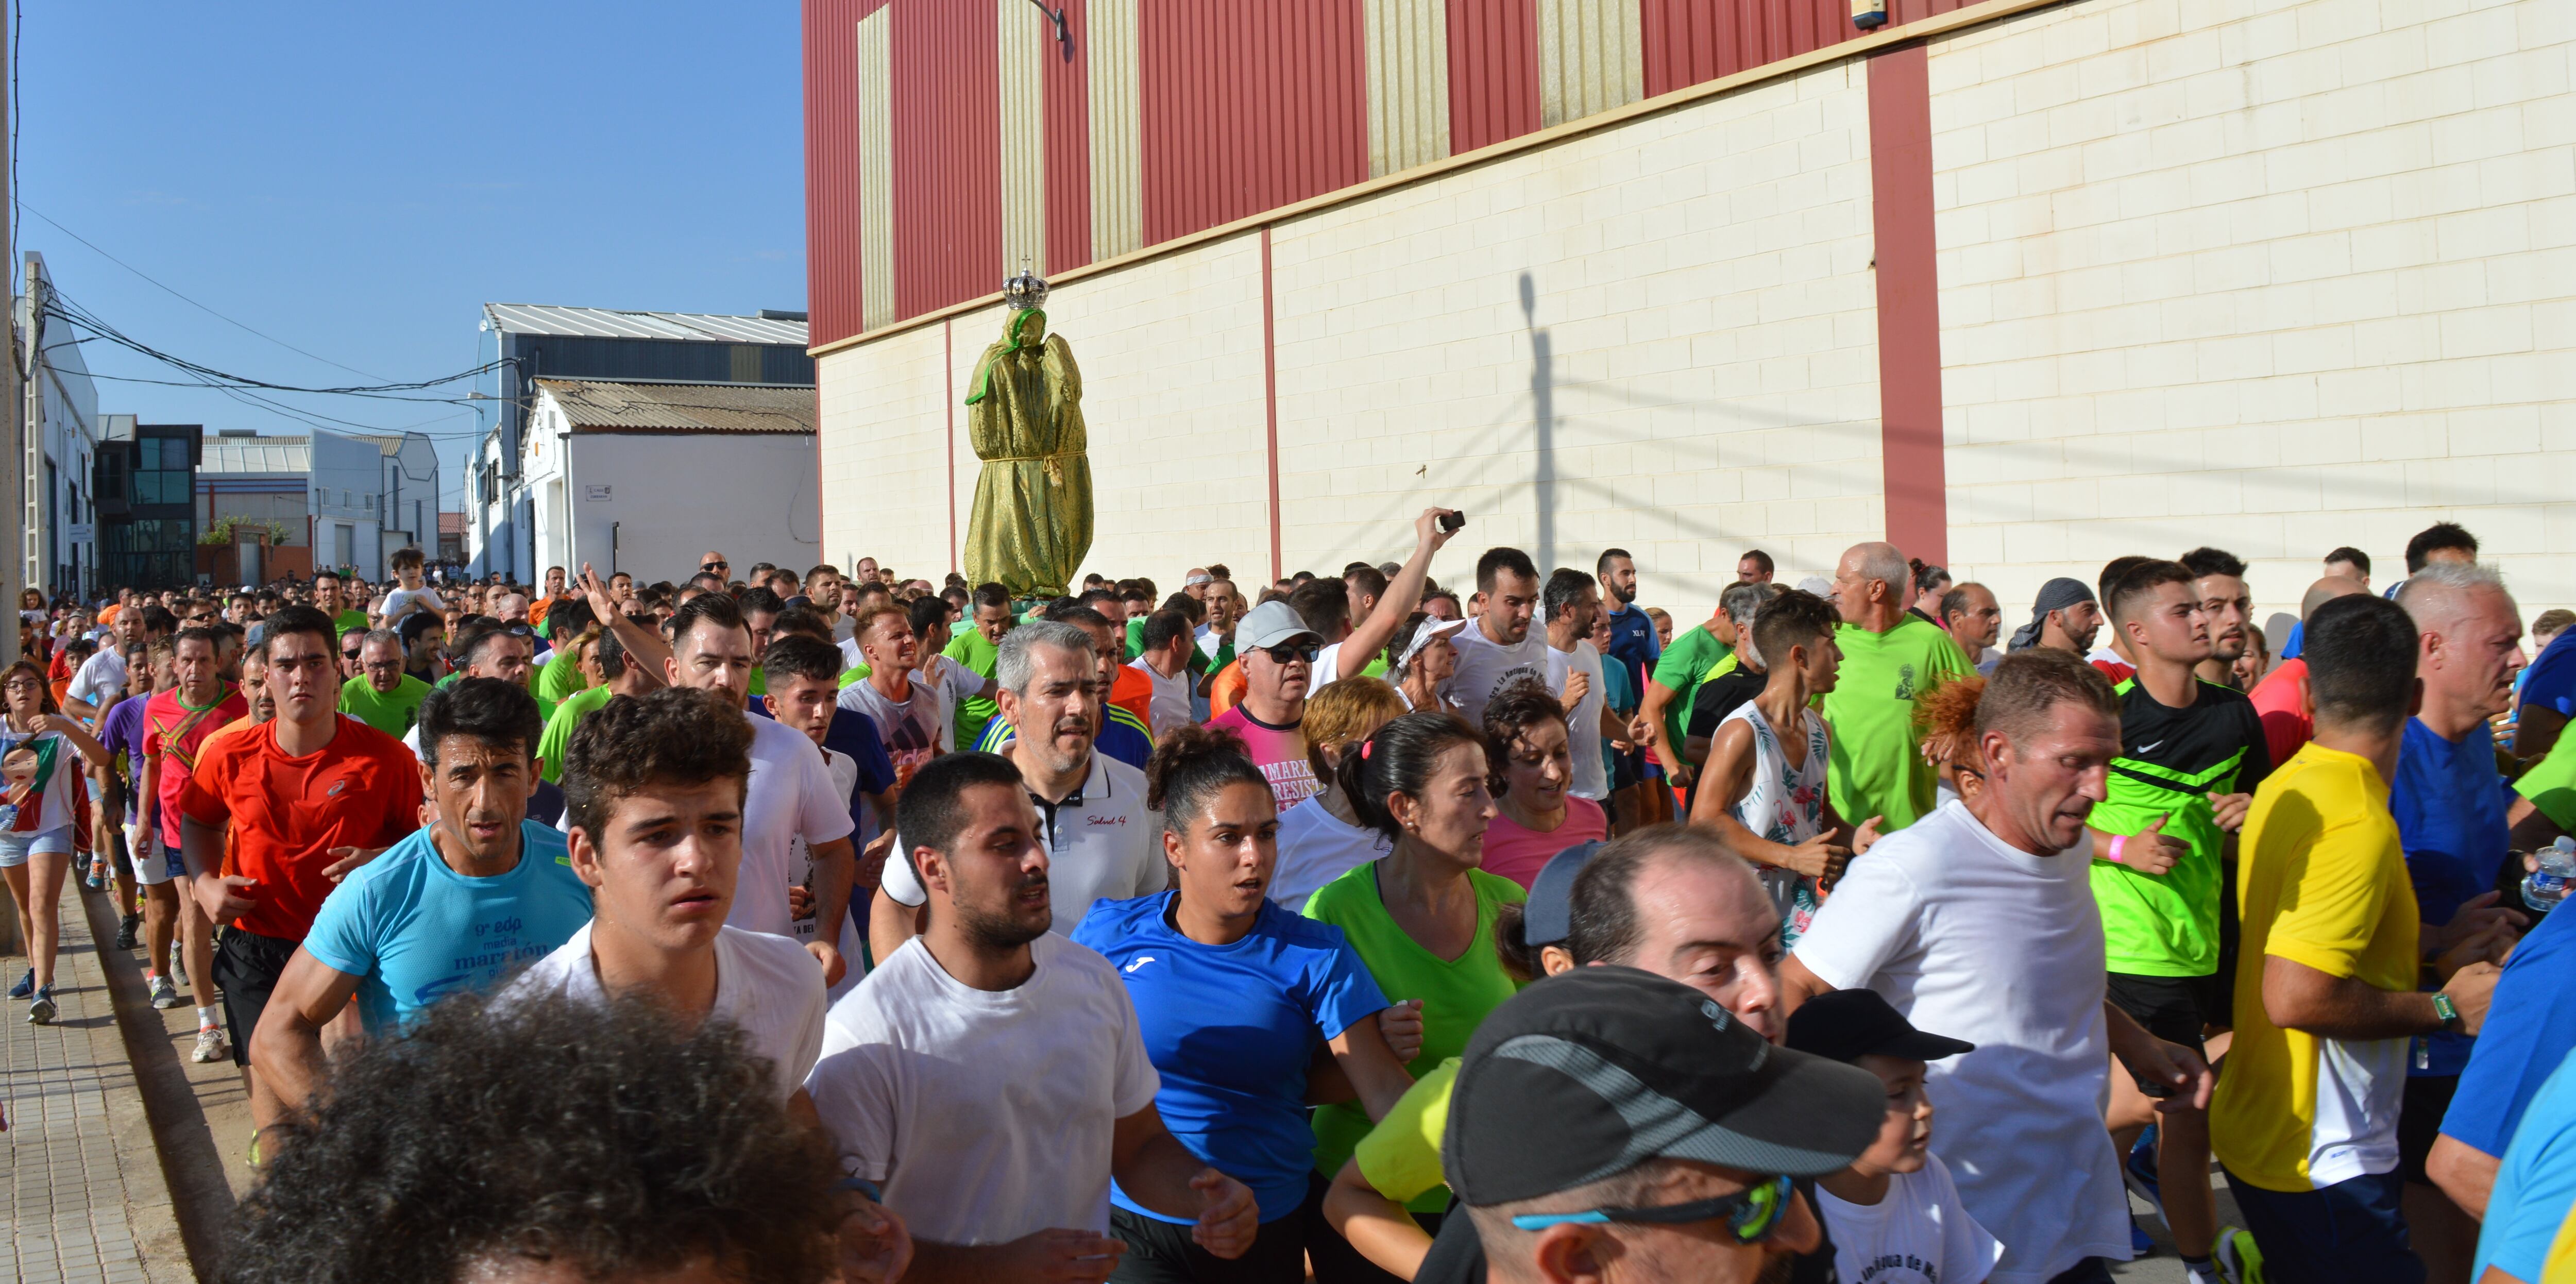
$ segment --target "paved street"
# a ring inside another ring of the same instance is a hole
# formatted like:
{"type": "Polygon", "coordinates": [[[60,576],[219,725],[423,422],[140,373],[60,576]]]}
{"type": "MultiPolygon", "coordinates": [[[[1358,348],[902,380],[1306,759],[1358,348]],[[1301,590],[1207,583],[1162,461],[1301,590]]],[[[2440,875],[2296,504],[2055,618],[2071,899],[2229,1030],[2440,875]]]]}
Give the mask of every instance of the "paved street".
{"type": "MultiPolygon", "coordinates": [[[[0,1223],[8,1244],[5,1275],[21,1283],[182,1281],[194,1278],[128,1051],[111,998],[106,962],[134,968],[124,956],[96,949],[92,925],[67,889],[57,998],[61,1016],[51,1027],[27,1024],[22,1003],[11,1002],[0,1038],[0,1080],[5,1092],[9,1178],[0,1223]]],[[[25,967],[25,960],[13,957],[0,964],[13,981],[25,967]]]]}

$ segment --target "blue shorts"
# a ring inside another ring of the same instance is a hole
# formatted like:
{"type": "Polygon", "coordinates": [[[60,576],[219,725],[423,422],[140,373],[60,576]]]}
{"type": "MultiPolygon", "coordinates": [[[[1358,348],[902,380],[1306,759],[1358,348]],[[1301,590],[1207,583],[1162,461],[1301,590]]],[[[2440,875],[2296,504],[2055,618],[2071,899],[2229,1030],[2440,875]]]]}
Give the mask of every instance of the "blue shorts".
{"type": "Polygon", "coordinates": [[[2424,1263],[2412,1250],[2400,1200],[2406,1179],[2394,1170],[2355,1178],[2311,1191],[2279,1192],[2254,1187],[2228,1171],[2228,1182],[2238,1207],[2263,1254],[2265,1275],[2270,1284],[2424,1284],[2428,1273],[2424,1263]]]}
{"type": "Polygon", "coordinates": [[[30,856],[41,854],[70,855],[73,850],[71,826],[66,825],[33,834],[0,833],[0,868],[15,867],[26,864],[30,856]]]}

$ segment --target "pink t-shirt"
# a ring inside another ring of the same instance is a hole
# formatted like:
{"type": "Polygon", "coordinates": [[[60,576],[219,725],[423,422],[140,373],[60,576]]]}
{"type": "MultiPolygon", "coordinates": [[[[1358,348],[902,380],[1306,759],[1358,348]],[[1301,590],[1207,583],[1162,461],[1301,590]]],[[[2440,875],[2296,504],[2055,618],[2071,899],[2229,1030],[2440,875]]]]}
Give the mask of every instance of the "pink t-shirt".
{"type": "Polygon", "coordinates": [[[1281,814],[1320,791],[1323,787],[1307,758],[1307,747],[1300,724],[1277,726],[1264,723],[1250,716],[1245,705],[1240,704],[1211,719],[1208,726],[1231,731],[1242,737],[1252,757],[1270,783],[1281,814]]]}
{"type": "Polygon", "coordinates": [[[1487,826],[1483,839],[1481,867],[1485,872],[1510,879],[1527,890],[1550,859],[1571,846],[1608,837],[1606,817],[1600,805],[1582,798],[1568,796],[1565,820],[1554,830],[1542,832],[1523,828],[1500,810],[1487,826]]]}

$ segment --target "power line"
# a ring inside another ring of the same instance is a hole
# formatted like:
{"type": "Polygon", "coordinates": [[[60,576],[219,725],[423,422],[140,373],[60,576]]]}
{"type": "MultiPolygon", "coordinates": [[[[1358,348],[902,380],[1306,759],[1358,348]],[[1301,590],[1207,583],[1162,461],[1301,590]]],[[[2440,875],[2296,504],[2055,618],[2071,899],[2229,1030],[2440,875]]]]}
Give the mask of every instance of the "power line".
{"type": "Polygon", "coordinates": [[[44,311],[110,342],[205,380],[239,388],[284,392],[362,396],[412,401],[433,399],[389,396],[393,393],[423,391],[472,378],[511,361],[507,358],[448,375],[425,380],[322,387],[288,384],[237,375],[164,351],[134,338],[85,309],[55,288],[42,300],[44,311]]]}
{"type": "Polygon", "coordinates": [[[323,364],[385,382],[385,376],[336,362],[278,338],[216,310],[162,282],[122,259],[41,211],[22,204],[23,211],[43,220],[64,234],[166,293],[242,330],[323,364]]]}

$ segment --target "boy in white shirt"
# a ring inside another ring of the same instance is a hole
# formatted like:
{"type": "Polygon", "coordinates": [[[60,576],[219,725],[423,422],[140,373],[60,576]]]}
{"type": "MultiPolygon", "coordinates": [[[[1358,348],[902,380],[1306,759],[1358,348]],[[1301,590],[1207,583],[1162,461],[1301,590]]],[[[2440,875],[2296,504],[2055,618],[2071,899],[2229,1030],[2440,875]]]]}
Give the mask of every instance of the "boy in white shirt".
{"type": "Polygon", "coordinates": [[[424,555],[418,547],[407,547],[394,552],[390,564],[399,586],[387,594],[381,606],[381,627],[393,628],[403,615],[422,609],[443,614],[447,608],[435,590],[427,587],[424,580],[424,555]]]}
{"type": "Polygon", "coordinates": [[[719,1015],[742,1028],[753,1051],[772,1062],[791,1111],[810,1119],[811,1106],[800,1085],[821,1052],[826,1012],[824,973],[795,939],[726,926],[739,872],[753,728],[739,713],[697,689],[664,687],[642,698],[615,698],[582,721],[571,736],[563,780],[572,871],[593,890],[596,916],[563,946],[531,965],[509,993],[553,992],[605,1002],[608,994],[647,993],[687,1022],[719,1015]]]}
{"type": "Polygon", "coordinates": [[[1947,1166],[1929,1150],[1933,1106],[1924,1090],[1926,1062],[1974,1051],[1975,1044],[1917,1030],[1876,991],[1855,989],[1821,993],[1800,1006],[1787,1022],[1786,1044],[1790,1049],[1849,1063],[1878,1075],[1888,1092],[1879,1138],[1844,1171],[1818,1179],[1815,1204],[1833,1243],[1839,1276],[1879,1284],[1980,1284],[1991,1272],[2003,1248],[1963,1207],[1947,1166]]]}

